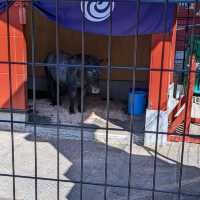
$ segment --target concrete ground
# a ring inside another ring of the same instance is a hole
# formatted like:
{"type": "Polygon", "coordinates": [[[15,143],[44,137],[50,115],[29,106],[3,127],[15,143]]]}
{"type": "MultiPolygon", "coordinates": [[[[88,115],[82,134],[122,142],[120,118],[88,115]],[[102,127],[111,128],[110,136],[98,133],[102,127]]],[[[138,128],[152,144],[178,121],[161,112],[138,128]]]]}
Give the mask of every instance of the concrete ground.
{"type": "MultiPolygon", "coordinates": [[[[57,152],[60,156],[60,179],[67,180],[73,182],[60,182],[60,199],[76,200],[80,200],[80,186],[77,182],[80,180],[81,152],[81,145],[80,140],[70,140],[65,138],[61,138],[60,143],[60,149],[57,148],[55,137],[44,138],[40,136],[37,140],[37,169],[38,177],[56,179],[57,175],[57,152]]],[[[97,183],[97,185],[83,185],[83,200],[100,200],[104,199],[104,188],[102,185],[105,181],[104,176],[105,172],[104,168],[105,164],[105,141],[84,141],[83,164],[83,181],[88,182],[97,183]]],[[[148,191],[152,187],[153,181],[154,151],[154,147],[146,147],[133,144],[132,155],[132,162],[131,185],[135,188],[130,191],[130,200],[152,200],[152,192],[148,191]],[[146,188],[147,191],[137,190],[140,188],[146,188]]],[[[174,192],[177,192],[180,172],[181,148],[181,143],[171,143],[158,149],[156,177],[156,189],[174,192]]],[[[128,183],[129,165],[129,138],[126,138],[126,143],[119,143],[119,138],[116,138],[116,141],[109,142],[108,163],[108,178],[107,180],[109,185],[118,185],[126,187],[128,183]]],[[[197,195],[192,197],[186,196],[182,196],[182,200],[200,200],[200,145],[194,144],[185,144],[184,159],[182,182],[182,192],[197,195]]],[[[15,170],[16,175],[25,176],[30,176],[34,177],[35,170],[34,163],[34,140],[33,134],[18,132],[14,132],[15,170]]],[[[10,132],[0,131],[0,174],[12,174],[12,165],[10,132]]],[[[16,199],[31,200],[35,198],[34,194],[34,179],[20,178],[16,178],[16,199]]],[[[53,180],[38,180],[38,199],[45,200],[56,200],[56,188],[57,182],[53,180]]],[[[12,177],[0,176],[0,200],[12,200],[12,177]]],[[[107,187],[107,200],[123,200],[127,199],[128,191],[126,188],[112,187],[107,187]]],[[[155,193],[156,200],[174,200],[178,199],[177,195],[173,195],[168,193],[155,193]]]]}

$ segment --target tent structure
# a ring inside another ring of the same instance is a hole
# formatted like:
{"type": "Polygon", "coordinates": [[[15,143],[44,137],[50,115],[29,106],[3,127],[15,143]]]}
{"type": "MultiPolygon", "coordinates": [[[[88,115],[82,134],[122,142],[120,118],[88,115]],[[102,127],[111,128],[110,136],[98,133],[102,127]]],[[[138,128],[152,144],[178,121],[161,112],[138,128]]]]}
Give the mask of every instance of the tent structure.
{"type": "MultiPolygon", "coordinates": [[[[146,131],[156,131],[157,127],[156,123],[158,110],[160,110],[160,122],[159,132],[168,132],[168,121],[169,117],[168,102],[170,94],[170,88],[173,84],[173,75],[176,35],[176,17],[174,1],[169,1],[169,5],[159,1],[152,3],[146,2],[141,4],[139,15],[140,20],[137,23],[137,18],[136,5],[135,1],[123,1],[124,3],[117,1],[113,1],[110,5],[108,1],[102,1],[102,5],[94,5],[95,1],[77,1],[74,3],[66,3],[62,0],[58,6],[53,0],[38,0],[32,5],[39,10],[50,19],[58,22],[61,26],[78,31],[82,31],[83,29],[81,17],[83,16],[84,20],[84,31],[97,34],[117,36],[125,36],[139,34],[147,34],[151,35],[149,71],[149,86],[148,107],[146,117],[146,131]],[[160,87],[160,83],[162,92],[160,98],[158,93],[160,87]],[[161,53],[164,45],[164,55],[161,53]],[[166,15],[163,14],[165,9],[167,10],[166,15]],[[165,41],[163,41],[163,33],[164,31],[165,41]],[[112,27],[110,24],[112,16],[112,27]],[[167,23],[163,23],[165,18],[167,23]],[[108,11],[112,11],[111,15],[108,11]],[[161,72],[165,69],[165,73],[161,72]],[[138,26],[135,25],[139,22],[138,26]],[[59,13],[57,16],[55,13],[59,13]]],[[[2,30],[0,34],[0,42],[1,46],[0,53],[0,84],[5,86],[0,92],[0,109],[9,109],[11,106],[10,95],[12,95],[12,109],[26,112],[27,108],[27,43],[24,32],[24,25],[26,22],[26,5],[20,1],[17,0],[13,3],[8,5],[6,1],[0,1],[0,29],[2,30]],[[10,90],[9,69],[10,64],[12,67],[12,90],[10,90]],[[5,10],[9,6],[9,21],[5,10]],[[9,29],[9,37],[8,34],[8,27],[9,29]],[[9,66],[8,61],[11,61],[9,66]],[[8,38],[9,42],[5,39],[8,38]],[[9,22],[9,26],[6,25],[9,22]]],[[[158,141],[159,145],[166,141],[167,135],[159,135],[158,141]]],[[[151,135],[150,132],[147,136],[147,142],[155,141],[155,134],[151,135]]],[[[172,112],[174,108],[170,108],[172,112]]]]}

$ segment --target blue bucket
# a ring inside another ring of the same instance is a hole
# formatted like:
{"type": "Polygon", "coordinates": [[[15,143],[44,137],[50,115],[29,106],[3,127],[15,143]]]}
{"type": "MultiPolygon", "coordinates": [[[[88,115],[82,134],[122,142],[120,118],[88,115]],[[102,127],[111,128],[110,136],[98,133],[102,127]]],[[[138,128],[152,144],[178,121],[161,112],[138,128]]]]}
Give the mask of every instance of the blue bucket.
{"type": "Polygon", "coordinates": [[[139,116],[145,114],[145,110],[147,102],[147,91],[142,89],[136,89],[135,92],[130,91],[129,93],[128,102],[128,114],[135,116],[139,116]],[[133,97],[134,94],[134,99],[133,97]]]}

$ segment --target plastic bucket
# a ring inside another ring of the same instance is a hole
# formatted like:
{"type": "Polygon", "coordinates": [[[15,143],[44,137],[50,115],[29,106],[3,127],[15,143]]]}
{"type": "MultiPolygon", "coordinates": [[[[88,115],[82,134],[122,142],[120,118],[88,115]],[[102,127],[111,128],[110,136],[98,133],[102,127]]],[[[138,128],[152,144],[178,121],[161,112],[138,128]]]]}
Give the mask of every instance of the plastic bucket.
{"type": "Polygon", "coordinates": [[[139,116],[144,114],[145,113],[145,109],[147,104],[147,91],[142,89],[136,89],[135,92],[131,91],[129,92],[128,103],[128,114],[135,116],[139,116]]]}

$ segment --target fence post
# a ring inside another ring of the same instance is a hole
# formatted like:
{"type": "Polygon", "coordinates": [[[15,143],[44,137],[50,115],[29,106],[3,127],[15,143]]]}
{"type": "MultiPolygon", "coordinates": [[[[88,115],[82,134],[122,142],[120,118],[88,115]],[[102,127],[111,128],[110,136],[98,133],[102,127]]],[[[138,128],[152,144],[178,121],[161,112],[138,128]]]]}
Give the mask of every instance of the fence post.
{"type": "MultiPolygon", "coordinates": [[[[20,14],[20,5],[19,7],[20,2],[16,0],[16,2],[12,4],[9,8],[9,31],[10,33],[9,37],[10,43],[10,52],[11,62],[15,62],[11,64],[12,76],[12,89],[13,109],[21,110],[25,110],[27,107],[27,87],[26,89],[27,81],[27,67],[26,63],[27,61],[27,57],[26,42],[23,30],[22,18],[20,14]],[[25,63],[26,64],[16,64],[16,62],[25,63]]],[[[0,93],[0,109],[10,109],[9,79],[9,64],[5,62],[9,62],[8,57],[8,43],[7,39],[8,31],[7,25],[8,21],[6,14],[6,10],[2,13],[0,13],[0,42],[1,46],[0,51],[0,86],[1,84],[0,93]]]]}
{"type": "MultiPolygon", "coordinates": [[[[151,51],[150,64],[149,81],[149,85],[148,108],[146,113],[145,134],[145,145],[151,145],[155,144],[156,140],[156,131],[167,133],[168,129],[168,114],[167,110],[169,97],[169,89],[172,84],[173,87],[173,71],[169,71],[174,69],[175,46],[176,42],[176,23],[174,23],[173,29],[171,33],[166,33],[165,38],[164,45],[163,42],[163,33],[157,34],[152,35],[151,51]],[[159,127],[157,131],[158,117],[159,117],[159,127]],[[161,93],[159,92],[161,86],[161,93]],[[158,116],[158,109],[160,111],[158,116]],[[163,52],[164,50],[164,55],[162,56],[163,52]],[[163,62],[161,61],[163,57],[163,62]],[[147,132],[150,131],[150,133],[147,132]]],[[[163,134],[158,136],[158,145],[167,143],[167,134],[163,134]]]]}

